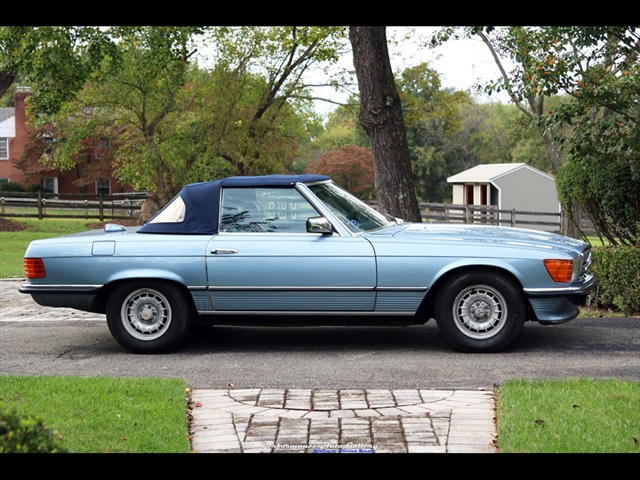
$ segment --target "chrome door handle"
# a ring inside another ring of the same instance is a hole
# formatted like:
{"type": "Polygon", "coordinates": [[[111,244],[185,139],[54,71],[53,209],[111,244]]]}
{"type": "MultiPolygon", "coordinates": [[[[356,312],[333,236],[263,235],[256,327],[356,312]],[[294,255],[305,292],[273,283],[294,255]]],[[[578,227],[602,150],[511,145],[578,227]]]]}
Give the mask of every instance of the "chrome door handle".
{"type": "Polygon", "coordinates": [[[211,252],[213,254],[235,254],[239,252],[237,250],[229,249],[212,249],[211,252]]]}

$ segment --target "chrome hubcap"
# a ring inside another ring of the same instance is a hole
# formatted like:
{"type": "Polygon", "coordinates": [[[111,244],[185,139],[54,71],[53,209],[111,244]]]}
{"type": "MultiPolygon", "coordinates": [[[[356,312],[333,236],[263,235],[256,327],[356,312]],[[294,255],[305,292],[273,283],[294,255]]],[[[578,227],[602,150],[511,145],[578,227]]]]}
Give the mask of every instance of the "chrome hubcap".
{"type": "Polygon", "coordinates": [[[458,295],[454,303],[453,312],[455,323],[458,329],[471,338],[484,339],[494,336],[503,328],[508,313],[505,300],[498,291],[485,285],[475,285],[467,288],[458,295]]]}
{"type": "Polygon", "coordinates": [[[168,301],[160,292],[150,289],[140,289],[131,293],[125,300],[122,305],[121,314],[122,321],[125,328],[131,336],[140,340],[155,340],[164,334],[167,330],[171,322],[172,314],[170,305],[168,301]]]}

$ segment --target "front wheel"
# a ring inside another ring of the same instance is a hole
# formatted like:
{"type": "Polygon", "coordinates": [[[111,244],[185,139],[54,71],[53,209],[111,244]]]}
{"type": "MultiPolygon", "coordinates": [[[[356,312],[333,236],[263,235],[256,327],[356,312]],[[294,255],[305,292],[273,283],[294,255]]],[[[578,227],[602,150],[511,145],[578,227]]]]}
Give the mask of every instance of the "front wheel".
{"type": "Polygon", "coordinates": [[[189,331],[191,309],[183,293],[176,288],[166,283],[153,280],[139,280],[119,285],[111,294],[107,304],[106,314],[108,327],[115,340],[123,347],[133,353],[165,353],[174,349],[184,340],[189,331]]]}
{"type": "Polygon", "coordinates": [[[436,302],[436,321],[439,329],[446,341],[459,351],[480,353],[496,352],[504,349],[515,341],[523,326],[526,316],[525,299],[515,282],[500,274],[488,274],[480,272],[468,272],[455,278],[443,287],[436,302]]]}

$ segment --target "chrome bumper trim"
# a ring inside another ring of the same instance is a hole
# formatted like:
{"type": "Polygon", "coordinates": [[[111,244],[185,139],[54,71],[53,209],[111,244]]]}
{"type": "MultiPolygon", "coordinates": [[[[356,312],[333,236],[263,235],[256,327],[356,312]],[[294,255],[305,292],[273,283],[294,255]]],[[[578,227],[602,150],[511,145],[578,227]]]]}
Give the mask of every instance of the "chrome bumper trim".
{"type": "Polygon", "coordinates": [[[89,293],[98,290],[104,286],[100,284],[92,285],[64,285],[42,284],[34,284],[28,283],[21,285],[18,289],[20,293],[25,293],[29,294],[34,293],[57,293],[55,294],[64,293],[89,293]]]}
{"type": "Polygon", "coordinates": [[[564,296],[585,295],[595,288],[598,283],[593,275],[587,275],[581,284],[575,286],[551,288],[524,288],[523,290],[526,295],[530,297],[551,296],[564,296]]]}

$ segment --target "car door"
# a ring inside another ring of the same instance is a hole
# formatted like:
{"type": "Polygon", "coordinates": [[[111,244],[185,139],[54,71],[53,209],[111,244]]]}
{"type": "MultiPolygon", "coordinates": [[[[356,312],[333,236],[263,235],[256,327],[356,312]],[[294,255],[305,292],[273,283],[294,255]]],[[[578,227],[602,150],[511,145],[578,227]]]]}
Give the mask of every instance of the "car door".
{"type": "Polygon", "coordinates": [[[306,218],[320,215],[295,188],[225,188],[222,192],[220,233],[212,238],[207,249],[208,288],[216,311],[236,311],[258,312],[295,311],[308,312],[373,311],[375,303],[376,271],[374,252],[369,242],[361,237],[319,234],[306,232],[306,218]]]}

